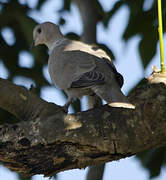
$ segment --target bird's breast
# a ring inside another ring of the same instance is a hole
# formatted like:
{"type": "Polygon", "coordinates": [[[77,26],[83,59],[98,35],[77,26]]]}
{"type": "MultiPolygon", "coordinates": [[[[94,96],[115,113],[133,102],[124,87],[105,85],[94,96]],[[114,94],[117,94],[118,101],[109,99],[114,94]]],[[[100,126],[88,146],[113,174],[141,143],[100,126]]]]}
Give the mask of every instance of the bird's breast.
{"type": "Polygon", "coordinates": [[[55,58],[53,59],[49,59],[48,64],[48,69],[51,79],[53,83],[56,87],[60,87],[59,88],[64,90],[69,88],[71,84],[72,80],[72,74],[68,69],[67,67],[66,69],[66,64],[59,60],[55,58]]]}

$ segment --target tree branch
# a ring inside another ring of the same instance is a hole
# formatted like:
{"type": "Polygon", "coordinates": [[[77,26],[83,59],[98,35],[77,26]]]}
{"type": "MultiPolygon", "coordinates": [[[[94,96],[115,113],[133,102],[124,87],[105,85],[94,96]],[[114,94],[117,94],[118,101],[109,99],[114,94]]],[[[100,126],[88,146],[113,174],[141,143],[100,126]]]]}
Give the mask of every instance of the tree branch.
{"type": "Polygon", "coordinates": [[[86,177],[86,180],[102,180],[103,178],[104,171],[105,167],[105,164],[98,164],[100,165],[91,166],[90,165],[89,170],[86,177]]]}
{"type": "Polygon", "coordinates": [[[10,112],[23,121],[13,124],[4,124],[0,126],[0,161],[10,169],[26,175],[44,174],[46,176],[50,176],[61,171],[74,168],[82,168],[91,165],[98,164],[119,159],[130,156],[136,153],[147,149],[166,145],[166,111],[165,107],[166,101],[166,88],[164,84],[153,84],[138,88],[130,95],[130,100],[136,105],[136,109],[134,110],[119,108],[112,108],[106,105],[101,107],[83,112],[68,115],[63,112],[62,108],[54,104],[46,102],[24,88],[14,85],[6,80],[0,79],[0,107],[10,112]]]}
{"type": "MultiPolygon", "coordinates": [[[[73,1],[77,6],[79,10],[82,19],[83,29],[83,33],[81,36],[81,40],[87,43],[96,43],[96,37],[97,31],[96,33],[97,28],[97,24],[102,18],[103,11],[102,7],[98,1],[90,0],[92,1],[86,0],[73,0],[73,1]]],[[[86,179],[89,180],[91,180],[96,179],[94,180],[102,179],[103,174],[104,170],[104,164],[102,165],[97,165],[90,167],[89,168],[86,179]]],[[[96,96],[95,97],[87,96],[88,106],[89,109],[97,106],[102,104],[102,100],[96,96]]]]}
{"type": "Polygon", "coordinates": [[[83,34],[81,36],[81,40],[87,43],[96,43],[96,26],[98,22],[102,19],[102,8],[99,2],[98,1],[90,0],[92,1],[86,0],[73,0],[73,1],[77,6],[79,10],[82,19],[83,27],[83,34]]]}

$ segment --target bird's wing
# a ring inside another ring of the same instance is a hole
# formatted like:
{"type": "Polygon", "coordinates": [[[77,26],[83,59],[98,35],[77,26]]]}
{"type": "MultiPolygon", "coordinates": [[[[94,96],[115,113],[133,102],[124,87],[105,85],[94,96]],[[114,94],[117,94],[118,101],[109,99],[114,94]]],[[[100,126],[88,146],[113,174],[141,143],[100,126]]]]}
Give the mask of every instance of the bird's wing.
{"type": "Polygon", "coordinates": [[[104,81],[104,72],[99,70],[96,71],[97,64],[95,64],[99,61],[107,61],[108,65],[115,74],[115,75],[120,87],[122,86],[123,82],[123,78],[116,70],[113,64],[108,60],[106,55],[103,55],[103,51],[99,50],[95,51],[84,44],[79,42],[72,41],[66,40],[62,45],[55,48],[50,55],[49,62],[49,70],[51,77],[51,78],[55,85],[61,88],[62,89],[67,89],[71,87],[86,87],[96,83],[103,83],[104,81]]]}
{"type": "Polygon", "coordinates": [[[115,77],[120,87],[120,89],[123,85],[124,81],[123,77],[116,69],[113,63],[112,62],[112,61],[105,51],[96,46],[92,46],[94,45],[90,46],[89,44],[90,50],[89,48],[87,52],[88,52],[93,55],[98,57],[97,60],[102,60],[106,61],[106,62],[111,69],[114,74],[115,74],[115,77]]]}
{"type": "Polygon", "coordinates": [[[120,89],[123,85],[124,81],[123,77],[116,69],[114,65],[111,60],[104,58],[106,62],[113,72],[114,72],[115,76],[116,79],[120,87],[120,89]]]}
{"type": "Polygon", "coordinates": [[[94,71],[87,72],[81,75],[78,79],[78,80],[72,82],[71,87],[72,88],[82,88],[89,87],[94,85],[103,84],[105,79],[104,74],[100,72],[94,70],[94,71]]]}
{"type": "MultiPolygon", "coordinates": [[[[86,73],[94,70],[96,66],[95,61],[93,56],[85,52],[79,51],[60,51],[62,52],[53,51],[49,59],[49,70],[51,78],[55,85],[62,89],[66,89],[70,88],[73,82],[75,82],[81,78],[83,80],[85,76],[84,74],[86,73]]],[[[88,76],[85,78],[88,79],[88,76]]]]}

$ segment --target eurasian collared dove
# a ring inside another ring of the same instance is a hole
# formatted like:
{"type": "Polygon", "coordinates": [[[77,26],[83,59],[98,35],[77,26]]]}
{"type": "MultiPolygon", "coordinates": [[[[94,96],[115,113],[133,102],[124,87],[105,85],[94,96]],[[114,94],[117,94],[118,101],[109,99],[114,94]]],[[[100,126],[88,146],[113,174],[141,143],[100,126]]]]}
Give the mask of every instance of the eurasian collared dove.
{"type": "Polygon", "coordinates": [[[79,41],[70,40],[65,38],[57,25],[50,22],[46,22],[36,26],[33,31],[33,35],[34,45],[45,44],[49,49],[49,54],[48,66],[51,79],[54,85],[62,89],[66,92],[68,96],[68,100],[64,107],[67,109],[73,99],[79,98],[85,95],[96,95],[108,102],[110,106],[117,107],[121,107],[135,109],[135,106],[129,103],[127,99],[120,90],[123,84],[123,79],[122,74],[118,73],[116,69],[108,55],[102,50],[98,48],[84,43],[79,41]]]}

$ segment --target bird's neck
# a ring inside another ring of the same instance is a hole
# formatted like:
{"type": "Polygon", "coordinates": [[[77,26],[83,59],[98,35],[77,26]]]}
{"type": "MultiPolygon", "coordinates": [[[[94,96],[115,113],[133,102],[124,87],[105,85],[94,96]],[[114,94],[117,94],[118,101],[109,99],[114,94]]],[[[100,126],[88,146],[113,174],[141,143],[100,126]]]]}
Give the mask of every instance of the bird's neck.
{"type": "Polygon", "coordinates": [[[62,44],[65,39],[66,38],[62,38],[55,40],[47,44],[48,47],[50,52],[51,53],[53,49],[62,44]]]}

